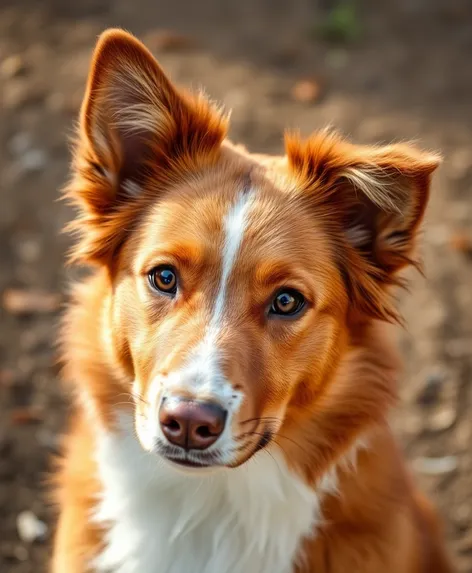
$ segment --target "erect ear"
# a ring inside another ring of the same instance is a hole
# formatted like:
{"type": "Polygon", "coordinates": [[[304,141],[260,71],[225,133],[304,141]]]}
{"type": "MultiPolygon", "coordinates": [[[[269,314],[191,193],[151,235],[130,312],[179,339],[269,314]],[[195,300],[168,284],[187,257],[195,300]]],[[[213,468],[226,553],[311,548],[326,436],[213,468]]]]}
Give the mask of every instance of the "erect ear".
{"type": "Polygon", "coordinates": [[[132,201],[144,201],[143,195],[148,198],[159,189],[191,169],[214,160],[227,131],[227,118],[201,95],[191,95],[176,88],[166,76],[153,56],[137,39],[124,31],[111,29],[103,33],[98,41],[93,57],[80,117],[80,127],[75,166],[75,179],[66,193],[82,211],[82,217],[75,224],[83,236],[81,245],[75,250],[75,258],[92,261],[100,258],[119,240],[104,236],[107,228],[113,227],[113,217],[125,216],[136,209],[136,204],[125,212],[125,205],[132,201]]]}
{"type": "Polygon", "coordinates": [[[416,236],[428,202],[431,176],[440,163],[439,155],[420,151],[409,143],[377,147],[351,145],[335,133],[323,131],[304,141],[293,135],[286,136],[286,149],[290,168],[309,199],[314,210],[333,232],[338,262],[347,285],[352,302],[361,311],[371,316],[385,320],[398,320],[398,316],[386,292],[386,287],[402,283],[396,274],[404,267],[410,264],[418,265],[413,255],[416,236]]]}

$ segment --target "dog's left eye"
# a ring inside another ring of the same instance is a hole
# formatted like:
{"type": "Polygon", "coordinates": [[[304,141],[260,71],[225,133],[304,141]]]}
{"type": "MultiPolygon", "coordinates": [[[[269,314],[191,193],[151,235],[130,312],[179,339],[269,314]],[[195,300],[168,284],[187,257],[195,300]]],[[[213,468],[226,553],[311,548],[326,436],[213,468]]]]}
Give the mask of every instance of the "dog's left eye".
{"type": "Polygon", "coordinates": [[[154,290],[167,294],[174,295],[177,290],[177,275],[175,270],[170,266],[161,265],[151,270],[148,275],[148,279],[151,286],[154,290]]]}
{"type": "Polygon", "coordinates": [[[298,314],[302,310],[305,305],[305,299],[301,293],[293,289],[287,289],[279,292],[275,297],[270,308],[269,314],[283,316],[293,316],[298,314]]]}

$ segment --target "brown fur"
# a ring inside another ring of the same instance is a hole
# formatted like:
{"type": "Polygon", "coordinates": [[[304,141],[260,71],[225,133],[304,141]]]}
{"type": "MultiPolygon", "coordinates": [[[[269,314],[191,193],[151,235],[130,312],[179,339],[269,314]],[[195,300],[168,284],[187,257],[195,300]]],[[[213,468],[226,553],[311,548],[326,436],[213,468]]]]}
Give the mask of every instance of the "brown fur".
{"type": "Polygon", "coordinates": [[[65,444],[65,457],[58,475],[61,514],[54,550],[53,572],[84,573],[88,559],[99,550],[102,535],[87,519],[100,488],[92,456],[94,439],[81,400],[86,392],[101,423],[113,431],[113,412],[120,408],[141,411],[131,403],[131,380],[137,380],[143,396],[153,376],[174,370],[185,360],[186,351],[201,340],[221,274],[222,222],[227,208],[245,186],[258,191],[232,280],[227,324],[218,343],[224,357],[223,372],[246,397],[232,429],[247,440],[235,466],[252,457],[267,417],[276,418],[274,443],[282,449],[288,464],[314,488],[323,474],[361,438],[368,446],[359,452],[355,471],[340,470],[339,495],[328,496],[322,505],[325,522],[315,539],[303,541],[306,559],[296,573],[444,573],[451,572],[435,516],[413,487],[386,420],[396,399],[399,364],[384,323],[399,319],[391,299],[391,287],[399,284],[398,272],[414,261],[415,238],[427,204],[431,174],[438,165],[438,157],[405,144],[377,148],[352,145],[331,132],[321,132],[304,141],[292,134],[286,137],[286,157],[274,158],[252,155],[226,141],[227,119],[202,97],[182,93],[166,77],[152,56],[136,39],[118,30],[103,34],[96,49],[81,116],[73,178],[66,195],[80,210],[73,227],[79,235],[71,260],[98,266],[94,275],[78,287],[64,322],[63,345],[67,376],[77,392],[76,415],[65,444]],[[277,287],[288,283],[304,294],[309,307],[297,321],[267,321],[263,311],[277,287]],[[148,271],[162,261],[177,266],[186,290],[171,308],[167,300],[151,297],[144,281],[148,271]],[[140,193],[129,193],[128,180],[140,186],[140,193]],[[250,429],[244,422],[255,418],[250,429]]]}

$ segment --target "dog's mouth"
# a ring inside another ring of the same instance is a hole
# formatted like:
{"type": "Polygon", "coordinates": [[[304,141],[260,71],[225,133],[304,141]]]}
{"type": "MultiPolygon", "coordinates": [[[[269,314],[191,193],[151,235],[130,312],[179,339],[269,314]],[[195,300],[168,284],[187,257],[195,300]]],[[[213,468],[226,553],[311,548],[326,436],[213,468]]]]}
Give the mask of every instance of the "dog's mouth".
{"type": "Polygon", "coordinates": [[[244,435],[247,435],[257,436],[258,438],[255,444],[253,440],[249,439],[246,443],[238,447],[238,451],[242,454],[242,460],[240,457],[235,463],[229,463],[227,467],[235,468],[243,465],[259,452],[267,448],[273,442],[274,433],[266,427],[260,433],[253,432],[249,432],[244,435]]]}
{"type": "Polygon", "coordinates": [[[271,443],[273,436],[273,432],[268,429],[265,429],[261,435],[259,439],[256,447],[252,455],[265,448],[271,443]]]}
{"type": "Polygon", "coordinates": [[[210,464],[202,462],[198,462],[188,459],[177,458],[170,456],[165,456],[168,461],[181,467],[186,468],[199,469],[210,468],[214,466],[214,464],[210,464]]]}
{"type": "Polygon", "coordinates": [[[225,465],[222,460],[222,453],[218,451],[210,452],[185,451],[162,443],[158,443],[156,449],[158,454],[167,461],[174,465],[184,468],[197,469],[207,469],[219,467],[223,467],[225,465]]]}
{"type": "Polygon", "coordinates": [[[158,454],[168,462],[183,469],[190,469],[195,470],[202,469],[223,468],[221,467],[234,468],[239,467],[245,463],[260,451],[264,449],[272,442],[273,436],[273,432],[265,428],[264,431],[258,434],[258,439],[256,443],[250,440],[236,448],[239,455],[235,460],[229,460],[222,452],[217,450],[210,452],[185,451],[163,443],[159,442],[156,448],[158,454]]]}

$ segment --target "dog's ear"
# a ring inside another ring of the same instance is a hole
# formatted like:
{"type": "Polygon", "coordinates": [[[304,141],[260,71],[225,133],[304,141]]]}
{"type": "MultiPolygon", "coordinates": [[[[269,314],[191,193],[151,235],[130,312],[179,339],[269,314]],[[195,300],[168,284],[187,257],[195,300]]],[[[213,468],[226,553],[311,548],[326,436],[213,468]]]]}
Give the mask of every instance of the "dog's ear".
{"type": "Polygon", "coordinates": [[[431,176],[440,163],[440,158],[435,154],[423,152],[408,144],[397,144],[379,147],[359,146],[350,144],[333,132],[321,132],[305,141],[290,133],[286,138],[286,149],[290,168],[303,192],[308,199],[315,215],[327,225],[335,242],[337,258],[353,304],[361,312],[383,320],[398,320],[398,316],[386,292],[386,287],[402,283],[397,273],[408,264],[418,264],[414,257],[415,239],[428,202],[431,176]]]}
{"type": "Polygon", "coordinates": [[[69,187],[67,194],[82,212],[82,217],[75,224],[83,236],[82,244],[75,251],[75,258],[90,260],[99,259],[117,239],[103,237],[104,230],[126,205],[134,200],[141,201],[141,195],[150,194],[150,189],[161,188],[197,165],[214,160],[227,131],[227,118],[201,95],[192,95],[176,88],[167,77],[151,53],[133,36],[121,30],[108,30],[99,38],[93,57],[86,91],[81,111],[78,143],[76,148],[75,179],[69,187]]]}

